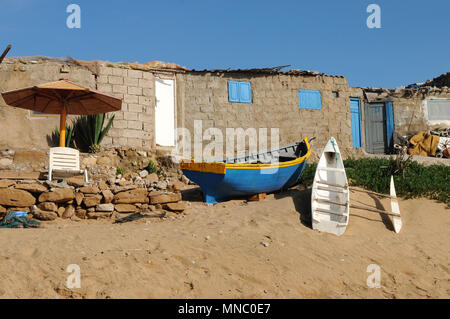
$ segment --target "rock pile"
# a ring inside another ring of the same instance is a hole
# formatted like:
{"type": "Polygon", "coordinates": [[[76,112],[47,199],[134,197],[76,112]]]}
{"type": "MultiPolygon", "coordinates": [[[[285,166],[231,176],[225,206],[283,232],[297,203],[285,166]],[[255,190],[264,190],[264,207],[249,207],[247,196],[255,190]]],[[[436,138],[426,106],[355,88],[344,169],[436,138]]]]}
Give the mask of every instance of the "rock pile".
{"type": "Polygon", "coordinates": [[[58,183],[53,181],[25,180],[20,181],[0,180],[0,215],[1,219],[8,211],[29,211],[29,217],[45,221],[61,218],[75,220],[84,219],[119,218],[124,214],[166,210],[168,215],[182,213],[186,208],[186,204],[182,199],[181,191],[185,185],[186,179],[178,178],[166,179],[154,173],[150,174],[142,171],[127,178],[120,176],[112,177],[105,181],[101,180],[85,184],[82,177],[72,177],[58,183]]]}

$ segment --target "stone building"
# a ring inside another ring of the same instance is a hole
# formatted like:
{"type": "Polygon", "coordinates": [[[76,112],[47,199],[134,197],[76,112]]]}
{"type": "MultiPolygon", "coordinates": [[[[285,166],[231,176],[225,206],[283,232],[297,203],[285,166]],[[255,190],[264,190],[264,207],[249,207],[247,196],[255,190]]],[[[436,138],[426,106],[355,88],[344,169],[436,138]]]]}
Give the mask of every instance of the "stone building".
{"type": "Polygon", "coordinates": [[[184,116],[178,120],[178,126],[194,131],[194,120],[202,120],[202,128],[216,127],[222,130],[225,137],[225,128],[256,128],[267,128],[269,137],[266,145],[270,148],[271,142],[270,133],[271,128],[279,128],[279,145],[286,144],[301,140],[305,137],[311,138],[315,136],[314,149],[318,149],[325,145],[330,136],[335,136],[339,142],[342,150],[351,150],[351,132],[350,115],[348,102],[350,97],[349,87],[346,79],[341,76],[331,76],[314,72],[293,70],[284,72],[276,69],[252,69],[244,70],[189,71],[182,75],[183,94],[178,101],[178,109],[184,116]]]}
{"type": "MultiPolygon", "coordinates": [[[[350,88],[345,77],[328,75],[310,71],[286,70],[276,68],[237,70],[190,70],[171,63],[151,62],[146,64],[128,63],[113,63],[98,61],[85,62],[72,59],[33,58],[6,58],[0,66],[0,88],[2,92],[66,78],[76,83],[104,93],[115,95],[123,100],[122,110],[115,113],[114,123],[103,143],[105,147],[126,146],[146,150],[154,149],[156,145],[171,147],[179,143],[174,132],[174,128],[187,128],[191,134],[191,146],[199,143],[208,144],[209,140],[199,141],[194,140],[195,121],[201,121],[202,133],[210,127],[218,128],[226,137],[226,128],[267,128],[269,137],[271,128],[279,128],[279,145],[295,142],[305,137],[316,137],[312,150],[318,155],[330,136],[335,136],[345,156],[366,150],[370,152],[388,152],[394,130],[402,135],[418,131],[449,125],[448,111],[450,98],[450,89],[445,85],[449,74],[441,76],[437,80],[413,87],[394,90],[359,88],[350,88]]],[[[32,112],[7,106],[0,97],[0,149],[47,149],[49,145],[46,138],[59,124],[58,116],[32,112]]]]}

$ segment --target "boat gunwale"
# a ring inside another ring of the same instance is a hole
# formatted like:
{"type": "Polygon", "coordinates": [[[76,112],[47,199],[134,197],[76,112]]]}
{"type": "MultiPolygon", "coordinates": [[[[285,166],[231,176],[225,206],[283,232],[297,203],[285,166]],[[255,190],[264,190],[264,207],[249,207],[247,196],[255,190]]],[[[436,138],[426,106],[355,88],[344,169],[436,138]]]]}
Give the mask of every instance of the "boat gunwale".
{"type": "Polygon", "coordinates": [[[273,163],[253,164],[241,164],[218,162],[196,162],[192,160],[191,162],[181,162],[180,166],[182,170],[187,170],[204,172],[221,174],[225,174],[227,169],[263,169],[280,168],[293,166],[302,163],[310,157],[311,153],[311,148],[307,138],[302,139],[306,144],[308,150],[306,154],[301,157],[294,159],[290,161],[273,163]]]}

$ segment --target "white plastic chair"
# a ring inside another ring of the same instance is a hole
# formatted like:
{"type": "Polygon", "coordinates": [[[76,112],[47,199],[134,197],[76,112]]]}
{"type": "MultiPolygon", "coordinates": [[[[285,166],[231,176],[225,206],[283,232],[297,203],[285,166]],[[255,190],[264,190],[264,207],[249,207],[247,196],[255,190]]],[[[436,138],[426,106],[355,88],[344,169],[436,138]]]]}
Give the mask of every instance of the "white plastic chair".
{"type": "Polygon", "coordinates": [[[71,148],[63,147],[56,147],[50,148],[49,157],[49,163],[48,180],[51,181],[53,176],[56,175],[63,177],[67,177],[75,175],[84,174],[85,183],[88,183],[88,177],[87,170],[80,170],[80,162],[79,151],[75,149],[71,148]]]}

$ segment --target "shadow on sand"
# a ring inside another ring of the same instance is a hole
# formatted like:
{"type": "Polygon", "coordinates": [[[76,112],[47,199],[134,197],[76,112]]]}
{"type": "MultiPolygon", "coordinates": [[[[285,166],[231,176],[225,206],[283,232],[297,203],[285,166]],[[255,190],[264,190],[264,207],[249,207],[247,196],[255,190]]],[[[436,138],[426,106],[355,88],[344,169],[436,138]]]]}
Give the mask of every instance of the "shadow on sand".
{"type": "Polygon", "coordinates": [[[287,197],[291,197],[293,201],[296,210],[299,214],[300,221],[303,225],[312,229],[311,210],[311,188],[306,189],[298,188],[292,188],[286,191],[274,194],[276,199],[281,199],[287,197]]]}
{"type": "MultiPolygon", "coordinates": [[[[303,225],[312,229],[311,210],[311,196],[312,188],[305,188],[301,186],[297,186],[288,190],[276,193],[274,193],[275,199],[280,199],[288,197],[292,198],[296,210],[299,215],[299,220],[303,225]]],[[[194,202],[203,202],[204,200],[203,194],[199,186],[191,189],[183,190],[182,193],[182,200],[194,202]]],[[[393,223],[392,222],[388,215],[383,214],[379,214],[385,227],[390,231],[394,231],[393,223]]],[[[377,196],[369,194],[369,195],[373,200],[377,209],[386,210],[384,206],[377,196]]],[[[379,222],[379,220],[374,219],[356,214],[353,213],[352,216],[362,218],[370,221],[379,222]]],[[[361,204],[368,205],[363,203],[361,204]]]]}
{"type": "MultiPolygon", "coordinates": [[[[392,220],[390,219],[388,215],[384,214],[379,214],[381,218],[384,225],[385,225],[387,229],[391,231],[395,231],[394,228],[392,220]]],[[[377,209],[382,210],[388,211],[391,209],[385,209],[383,205],[379,199],[375,195],[369,194],[369,195],[373,200],[375,204],[377,209]]]]}
{"type": "Polygon", "coordinates": [[[181,192],[183,201],[198,202],[203,202],[204,200],[203,192],[202,192],[200,187],[196,187],[194,188],[183,190],[181,192]]]}
{"type": "MultiPolygon", "coordinates": [[[[295,206],[296,211],[299,213],[300,221],[302,224],[312,229],[311,210],[311,195],[312,189],[293,188],[283,192],[275,193],[275,199],[281,199],[287,197],[291,197],[295,206]]],[[[393,223],[388,215],[383,214],[379,214],[381,218],[383,223],[388,230],[394,231],[393,223]]],[[[370,194],[370,196],[373,200],[377,209],[382,210],[386,210],[379,198],[375,196],[370,194]]],[[[371,221],[379,222],[379,220],[373,219],[366,217],[354,214],[351,216],[359,217],[371,221]]]]}

